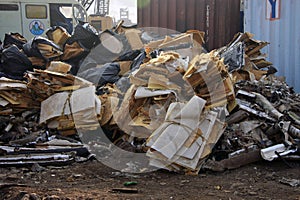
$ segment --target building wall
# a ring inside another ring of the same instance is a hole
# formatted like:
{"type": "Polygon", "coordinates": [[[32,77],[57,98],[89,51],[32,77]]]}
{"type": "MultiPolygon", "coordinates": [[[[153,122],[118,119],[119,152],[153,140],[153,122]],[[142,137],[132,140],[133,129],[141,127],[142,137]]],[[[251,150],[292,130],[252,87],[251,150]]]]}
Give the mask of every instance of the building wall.
{"type": "MultiPolygon", "coordinates": [[[[294,87],[297,92],[300,92],[300,17],[300,0],[281,0],[279,7],[280,11],[276,10],[275,17],[279,17],[279,19],[272,20],[268,19],[271,15],[271,11],[267,9],[268,4],[267,0],[245,0],[245,19],[244,21],[245,31],[251,32],[255,34],[255,38],[261,40],[270,42],[269,46],[265,48],[265,51],[268,55],[268,60],[270,60],[279,71],[277,75],[285,76],[289,85],[294,87]]],[[[279,0],[276,2],[279,3],[279,0]]]]}

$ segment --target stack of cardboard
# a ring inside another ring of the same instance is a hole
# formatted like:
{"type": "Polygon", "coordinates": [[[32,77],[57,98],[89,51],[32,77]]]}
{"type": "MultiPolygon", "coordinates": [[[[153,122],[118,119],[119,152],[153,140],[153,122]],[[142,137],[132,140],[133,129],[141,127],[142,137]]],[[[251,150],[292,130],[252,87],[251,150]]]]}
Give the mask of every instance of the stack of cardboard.
{"type": "Polygon", "coordinates": [[[29,110],[39,108],[39,103],[33,100],[32,94],[31,94],[26,85],[26,82],[8,79],[3,77],[1,78],[0,79],[0,97],[1,109],[0,114],[3,115],[8,115],[21,112],[27,110],[29,110]]]}
{"type": "Polygon", "coordinates": [[[100,115],[101,103],[99,99],[96,95],[94,86],[90,86],[73,91],[69,91],[57,93],[49,97],[49,98],[42,102],[41,107],[40,123],[46,123],[49,128],[57,129],[61,131],[63,135],[72,135],[76,133],[76,129],[84,129],[93,130],[98,128],[99,124],[97,116],[100,115]]]}
{"type": "Polygon", "coordinates": [[[221,48],[217,50],[219,55],[225,59],[225,63],[228,64],[231,69],[230,71],[233,75],[235,82],[237,82],[240,80],[259,80],[269,74],[275,73],[276,72],[275,68],[271,67],[273,63],[266,61],[267,55],[261,52],[261,48],[262,49],[270,43],[253,39],[253,34],[247,32],[245,33],[240,33],[236,34],[231,42],[225,47],[221,48]]]}
{"type": "Polygon", "coordinates": [[[188,173],[198,173],[203,163],[205,157],[210,154],[212,148],[224,131],[225,124],[219,120],[219,115],[222,110],[203,110],[207,102],[195,95],[188,103],[179,103],[179,102],[171,104],[168,110],[164,123],[157,129],[154,132],[148,140],[147,144],[150,148],[147,153],[150,158],[150,164],[156,167],[176,171],[183,170],[188,173]]]}
{"type": "Polygon", "coordinates": [[[114,116],[116,124],[124,131],[131,134],[132,136],[144,138],[148,138],[151,134],[162,122],[166,113],[167,109],[172,102],[176,101],[176,94],[180,92],[181,88],[177,83],[172,81],[172,77],[173,77],[180,73],[172,65],[179,57],[179,55],[175,53],[168,53],[160,55],[157,59],[153,59],[141,66],[139,70],[135,71],[130,78],[132,84],[130,88],[126,93],[120,109],[114,116]],[[168,70],[167,66],[171,67],[168,70]]]}
{"type": "Polygon", "coordinates": [[[26,74],[26,79],[27,77],[28,81],[27,87],[34,93],[36,100],[41,102],[42,101],[54,94],[58,92],[68,91],[72,91],[85,87],[93,85],[89,82],[85,80],[70,74],[66,74],[45,70],[39,70],[37,69],[33,71],[35,72],[30,72],[26,74]]]}
{"type": "Polygon", "coordinates": [[[200,169],[205,157],[210,154],[212,148],[224,131],[225,125],[222,119],[226,110],[227,101],[233,101],[235,97],[232,83],[226,67],[221,59],[214,52],[207,54],[201,54],[195,57],[190,63],[185,61],[177,52],[163,52],[156,58],[151,59],[140,67],[140,68],[132,73],[130,80],[132,85],[126,93],[119,110],[114,116],[114,120],[120,129],[131,137],[147,138],[147,145],[148,149],[147,154],[150,158],[150,164],[156,167],[177,171],[182,170],[197,173],[200,169]]]}
{"type": "Polygon", "coordinates": [[[232,82],[229,74],[223,60],[213,54],[215,53],[213,52],[206,54],[201,54],[195,57],[191,62],[189,68],[184,75],[183,78],[187,80],[190,84],[192,88],[194,88],[196,94],[207,101],[207,106],[211,107],[215,107],[219,106],[226,105],[228,101],[233,101],[235,96],[232,82]]]}

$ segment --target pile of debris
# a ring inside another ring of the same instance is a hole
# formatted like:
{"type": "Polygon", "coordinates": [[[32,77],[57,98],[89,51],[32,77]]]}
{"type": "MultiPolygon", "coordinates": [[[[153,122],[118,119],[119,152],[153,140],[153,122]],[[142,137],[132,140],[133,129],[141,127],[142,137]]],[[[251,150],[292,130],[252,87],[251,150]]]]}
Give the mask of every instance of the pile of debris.
{"type": "MultiPolygon", "coordinates": [[[[88,157],[89,153],[79,136],[101,128],[112,143],[122,148],[129,146],[131,151],[144,153],[148,156],[150,165],[159,168],[196,174],[202,169],[220,171],[233,168],[262,159],[269,160],[290,156],[290,158],[299,159],[300,125],[300,97],[284,81],[274,75],[276,70],[260,51],[268,43],[255,40],[250,33],[238,33],[227,46],[207,53],[202,48],[204,33],[199,31],[188,31],[184,33],[165,37],[151,38],[147,32],[134,29],[126,29],[119,26],[114,29],[98,33],[87,23],[80,23],[76,28],[73,35],[69,35],[62,27],[54,27],[46,32],[48,38],[36,37],[28,42],[21,35],[12,33],[5,36],[4,47],[1,56],[0,100],[1,104],[1,131],[0,135],[1,147],[0,165],[12,165],[26,163],[53,164],[55,158],[59,158],[57,163],[69,163],[81,157],[88,157]]],[[[92,141],[99,146],[104,144],[99,141],[92,141]]]]}

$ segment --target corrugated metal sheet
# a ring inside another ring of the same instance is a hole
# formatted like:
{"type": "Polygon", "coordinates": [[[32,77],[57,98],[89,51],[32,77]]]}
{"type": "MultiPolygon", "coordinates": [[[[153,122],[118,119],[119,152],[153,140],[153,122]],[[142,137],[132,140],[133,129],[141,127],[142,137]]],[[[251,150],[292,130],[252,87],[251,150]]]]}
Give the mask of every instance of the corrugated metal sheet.
{"type": "Polygon", "coordinates": [[[296,91],[300,93],[300,22],[299,24],[300,16],[300,0],[281,0],[280,11],[280,19],[272,21],[268,20],[266,8],[267,3],[266,0],[245,0],[245,22],[244,20],[245,31],[254,33],[256,39],[267,41],[271,43],[264,51],[268,54],[268,58],[278,70],[278,75],[285,76],[289,85],[295,87],[296,91]]]}
{"type": "Polygon", "coordinates": [[[221,47],[228,43],[231,40],[235,33],[239,32],[240,26],[240,0],[138,0],[138,23],[139,27],[159,27],[166,28],[183,32],[190,29],[200,30],[206,32],[206,48],[209,50],[221,47]],[[146,1],[148,4],[144,5],[146,1]]]}

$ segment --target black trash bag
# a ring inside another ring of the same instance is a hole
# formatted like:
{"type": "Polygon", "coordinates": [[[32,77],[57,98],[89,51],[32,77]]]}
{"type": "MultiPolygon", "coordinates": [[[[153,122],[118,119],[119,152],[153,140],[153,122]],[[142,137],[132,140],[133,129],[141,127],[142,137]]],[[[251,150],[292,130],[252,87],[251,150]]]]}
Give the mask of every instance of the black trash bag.
{"type": "Polygon", "coordinates": [[[23,45],[23,49],[25,53],[28,57],[36,57],[41,58],[47,61],[52,61],[54,60],[63,54],[61,47],[50,40],[47,39],[39,36],[33,38],[25,44],[23,45]],[[41,44],[48,45],[50,50],[51,51],[43,51],[39,49],[39,44],[41,44]]]}
{"type": "Polygon", "coordinates": [[[98,87],[104,86],[105,84],[110,83],[116,83],[120,78],[118,75],[120,71],[120,67],[119,63],[109,63],[107,64],[106,64],[101,67],[92,68],[82,72],[78,73],[77,76],[89,81],[93,83],[98,87]]]}
{"type": "Polygon", "coordinates": [[[139,56],[142,51],[143,50],[131,50],[133,51],[126,52],[117,58],[115,61],[132,61],[138,56],[139,56]]]}
{"type": "Polygon", "coordinates": [[[8,48],[3,50],[2,55],[1,62],[2,60],[1,72],[3,73],[2,76],[5,74],[10,78],[22,80],[25,72],[28,71],[32,71],[33,67],[31,62],[25,54],[20,51],[20,49],[15,45],[13,45],[8,48]]]}
{"type": "Polygon", "coordinates": [[[17,33],[11,33],[7,34],[6,32],[3,43],[4,48],[8,48],[10,46],[14,44],[15,45],[20,49],[22,49],[24,44],[28,43],[27,42],[26,38],[24,38],[21,34],[17,33]]]}
{"type": "Polygon", "coordinates": [[[71,74],[75,76],[76,76],[84,59],[88,54],[88,52],[85,52],[83,53],[79,56],[75,58],[74,58],[64,61],[65,62],[71,65],[72,67],[70,71],[71,74]]]}
{"type": "Polygon", "coordinates": [[[78,42],[80,46],[84,47],[83,48],[91,50],[93,48],[99,44],[100,44],[100,42],[99,35],[97,31],[93,26],[86,22],[79,22],[79,23],[75,28],[73,35],[69,38],[67,42],[68,44],[72,44],[74,42],[78,42]]]}
{"type": "MultiPolygon", "coordinates": [[[[0,73],[0,78],[4,77],[10,79],[15,80],[19,80],[23,81],[26,80],[24,77],[20,76],[15,76],[11,75],[1,72],[0,73]]],[[[1,69],[3,67],[1,66],[0,66],[1,69]]]]}

